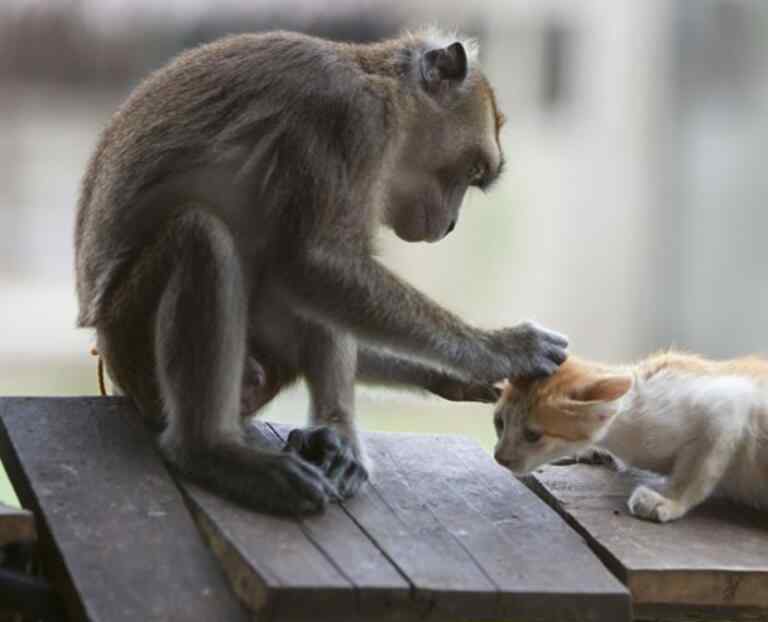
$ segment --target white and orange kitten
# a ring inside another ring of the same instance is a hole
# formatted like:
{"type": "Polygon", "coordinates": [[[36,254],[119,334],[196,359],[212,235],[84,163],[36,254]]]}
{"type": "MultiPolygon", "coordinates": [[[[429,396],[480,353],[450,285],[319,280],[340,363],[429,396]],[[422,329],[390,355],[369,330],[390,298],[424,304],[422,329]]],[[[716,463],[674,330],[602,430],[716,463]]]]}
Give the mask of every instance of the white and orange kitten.
{"type": "Polygon", "coordinates": [[[540,465],[593,448],[605,449],[629,465],[670,476],[660,493],[642,484],[633,491],[628,502],[630,512],[637,517],[663,522],[677,520],[716,491],[736,500],[768,510],[768,361],[756,357],[717,362],[690,355],[670,352],[654,356],[634,366],[616,367],[591,363],[571,357],[547,380],[508,383],[494,413],[498,440],[495,452],[496,461],[518,474],[527,473],[540,465]]]}

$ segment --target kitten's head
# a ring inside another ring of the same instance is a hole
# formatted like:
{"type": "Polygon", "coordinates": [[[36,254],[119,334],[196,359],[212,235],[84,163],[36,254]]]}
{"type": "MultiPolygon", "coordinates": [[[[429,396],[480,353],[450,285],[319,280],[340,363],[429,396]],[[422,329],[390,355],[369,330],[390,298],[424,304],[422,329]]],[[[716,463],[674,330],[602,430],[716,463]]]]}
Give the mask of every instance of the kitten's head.
{"type": "Polygon", "coordinates": [[[615,375],[589,364],[570,357],[553,376],[542,380],[515,380],[507,383],[494,413],[494,420],[498,441],[495,448],[495,459],[502,465],[519,474],[529,472],[539,466],[590,447],[602,438],[609,423],[617,411],[619,399],[631,388],[632,380],[631,375],[615,375]]]}

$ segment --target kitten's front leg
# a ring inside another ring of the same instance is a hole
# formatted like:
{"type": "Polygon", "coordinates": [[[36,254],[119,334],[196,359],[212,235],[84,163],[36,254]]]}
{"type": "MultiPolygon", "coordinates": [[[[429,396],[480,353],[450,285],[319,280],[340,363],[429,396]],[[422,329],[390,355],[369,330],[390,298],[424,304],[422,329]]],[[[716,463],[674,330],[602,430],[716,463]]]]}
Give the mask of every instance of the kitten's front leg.
{"type": "Polygon", "coordinates": [[[693,443],[680,452],[669,480],[662,493],[645,486],[638,486],[631,495],[628,504],[630,512],[637,517],[664,523],[681,518],[693,508],[707,499],[715,489],[725,473],[731,458],[733,442],[729,434],[723,433],[716,441],[705,448],[693,443]]]}
{"type": "Polygon", "coordinates": [[[576,464],[585,464],[585,465],[606,467],[615,470],[619,470],[623,468],[615,457],[609,452],[600,448],[595,447],[591,447],[567,457],[556,460],[552,462],[553,465],[562,466],[568,466],[576,464]]]}
{"type": "Polygon", "coordinates": [[[665,497],[660,493],[646,486],[641,485],[635,489],[629,499],[628,506],[631,514],[637,517],[662,523],[668,522],[682,517],[689,509],[675,500],[665,497]]]}

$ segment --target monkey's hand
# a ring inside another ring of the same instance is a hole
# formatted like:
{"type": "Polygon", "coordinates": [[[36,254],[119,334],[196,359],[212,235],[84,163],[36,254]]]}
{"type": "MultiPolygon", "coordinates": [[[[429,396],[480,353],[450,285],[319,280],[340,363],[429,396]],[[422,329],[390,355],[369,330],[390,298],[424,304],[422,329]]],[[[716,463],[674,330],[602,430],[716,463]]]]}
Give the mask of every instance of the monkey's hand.
{"type": "Polygon", "coordinates": [[[496,362],[490,378],[485,379],[493,383],[503,378],[522,377],[545,377],[553,374],[566,359],[568,341],[566,337],[560,334],[543,328],[532,322],[524,322],[515,326],[487,333],[496,362]]]}
{"type": "Polygon", "coordinates": [[[478,402],[487,403],[495,403],[501,397],[501,389],[490,383],[480,383],[467,381],[447,374],[439,374],[436,378],[429,383],[425,388],[432,393],[450,401],[478,402]]]}
{"type": "Polygon", "coordinates": [[[328,479],[337,489],[342,499],[350,498],[369,480],[369,474],[362,462],[356,455],[352,443],[342,437],[330,427],[323,426],[317,428],[303,429],[295,429],[291,431],[286,442],[285,451],[294,452],[307,461],[319,467],[328,479]]]}

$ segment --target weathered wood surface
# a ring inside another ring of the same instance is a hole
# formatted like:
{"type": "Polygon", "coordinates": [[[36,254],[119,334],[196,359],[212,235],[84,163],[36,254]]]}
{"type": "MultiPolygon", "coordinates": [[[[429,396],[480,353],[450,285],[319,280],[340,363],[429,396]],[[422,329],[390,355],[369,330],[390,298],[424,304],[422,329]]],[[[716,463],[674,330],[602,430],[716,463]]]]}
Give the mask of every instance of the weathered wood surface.
{"type": "MultiPolygon", "coordinates": [[[[259,619],[318,619],[325,615],[334,620],[499,620],[618,621],[630,619],[630,602],[624,588],[600,563],[584,543],[554,512],[468,440],[454,437],[374,433],[367,436],[370,454],[377,466],[372,485],[354,499],[331,508],[322,516],[300,520],[283,520],[246,512],[193,486],[184,485],[201,523],[247,602],[261,612],[259,619]]],[[[272,426],[277,435],[286,436],[288,428],[272,426]]]]}
{"type": "Polygon", "coordinates": [[[30,542],[35,540],[36,535],[33,514],[27,510],[13,507],[0,502],[0,546],[15,542],[30,542]]]}
{"type": "Polygon", "coordinates": [[[155,451],[149,437],[126,400],[90,398],[54,399],[0,398],[0,454],[24,506],[33,510],[38,518],[38,533],[47,553],[53,580],[62,590],[71,620],[116,621],[217,621],[244,620],[248,617],[230,588],[216,560],[204,544],[176,486],[155,451]]]}
{"type": "Polygon", "coordinates": [[[681,520],[663,525],[636,519],[629,514],[626,505],[629,494],[639,482],[657,486],[662,479],[635,471],[617,472],[611,469],[582,465],[564,467],[552,466],[539,470],[527,483],[557,509],[584,535],[604,560],[631,590],[636,614],[640,618],[689,619],[768,620],[768,515],[722,501],[709,501],[681,520]]]}
{"type": "MultiPolygon", "coordinates": [[[[337,503],[329,506],[324,514],[306,520],[284,519],[247,511],[194,485],[183,483],[192,510],[212,547],[218,554],[237,592],[249,608],[259,613],[259,619],[320,619],[353,619],[360,610],[370,617],[386,617],[394,610],[399,618],[409,607],[410,585],[384,555],[337,503]]],[[[276,449],[284,444],[265,424],[260,424],[273,439],[276,449]]]]}
{"type": "MultiPolygon", "coordinates": [[[[114,398],[0,400],[0,450],[24,504],[38,512],[40,536],[54,554],[55,581],[66,588],[74,620],[233,620],[245,617],[224,575],[256,619],[283,622],[309,620],[349,621],[480,620],[621,622],[630,619],[629,594],[558,515],[469,441],[454,437],[372,434],[367,438],[377,468],[374,483],[352,501],[330,507],[324,515],[303,519],[281,519],[247,511],[189,484],[181,483],[185,504],[128,401],[114,398]],[[218,559],[205,547],[206,540],[218,559]]],[[[287,429],[259,423],[280,447],[287,429]]]]}

